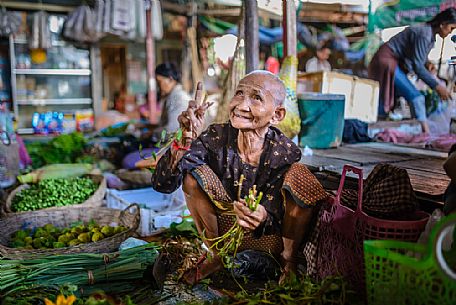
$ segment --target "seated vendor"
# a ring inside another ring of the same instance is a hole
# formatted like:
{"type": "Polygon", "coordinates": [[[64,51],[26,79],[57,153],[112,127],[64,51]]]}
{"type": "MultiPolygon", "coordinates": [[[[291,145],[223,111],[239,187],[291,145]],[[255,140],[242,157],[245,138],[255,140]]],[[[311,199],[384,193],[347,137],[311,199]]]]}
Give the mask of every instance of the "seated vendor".
{"type": "MultiPolygon", "coordinates": [[[[210,248],[212,239],[218,237],[226,215],[235,215],[238,223],[246,232],[241,248],[268,251],[281,256],[283,267],[282,280],[296,269],[296,255],[305,235],[314,207],[327,196],[319,182],[300,161],[302,151],[275,126],[284,119],[286,111],[283,105],[286,93],[284,85],[278,77],[268,71],[254,71],[241,80],[229,105],[230,115],[228,124],[213,124],[203,133],[204,114],[209,105],[205,103],[200,104],[198,98],[190,103],[188,109],[181,114],[178,119],[183,133],[182,143],[175,142],[170,149],[159,161],[152,179],[153,186],[157,191],[169,193],[175,190],[182,184],[186,197],[186,201],[200,235],[204,235],[206,245],[210,248]],[[254,185],[264,194],[256,211],[252,212],[245,204],[243,199],[254,185]],[[238,182],[242,174],[245,178],[239,195],[238,182]]],[[[211,253],[213,258],[205,260],[194,268],[187,271],[183,277],[187,283],[193,284],[222,268],[223,264],[217,253],[211,253]]]]}

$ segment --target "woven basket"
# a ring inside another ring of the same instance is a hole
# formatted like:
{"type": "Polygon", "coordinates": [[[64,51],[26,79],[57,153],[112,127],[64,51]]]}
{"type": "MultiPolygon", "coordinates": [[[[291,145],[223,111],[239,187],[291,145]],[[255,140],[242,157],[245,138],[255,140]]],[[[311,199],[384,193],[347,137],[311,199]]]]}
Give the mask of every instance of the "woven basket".
{"type": "Polygon", "coordinates": [[[366,214],[363,210],[363,174],[361,169],[346,164],[343,169],[338,191],[336,196],[323,204],[318,216],[319,222],[312,234],[304,252],[308,263],[307,274],[322,279],[334,275],[342,275],[347,281],[350,288],[356,290],[360,295],[366,292],[364,275],[363,252],[363,241],[373,239],[392,240],[416,242],[424,229],[430,215],[420,210],[410,214],[410,220],[404,221],[380,219],[366,214]],[[355,211],[341,204],[341,196],[347,172],[352,172],[358,176],[358,201],[355,211]]]}
{"type": "MultiPolygon", "coordinates": [[[[102,206],[104,197],[106,193],[107,187],[107,183],[105,178],[101,175],[87,175],[87,177],[91,178],[95,183],[99,185],[98,189],[85,201],[83,203],[77,204],[77,206],[87,208],[94,208],[102,206]]],[[[30,187],[31,186],[27,184],[23,184],[18,187],[11,192],[8,197],[5,204],[3,211],[0,208],[0,216],[4,217],[12,215],[17,214],[29,213],[31,211],[19,212],[13,212],[11,209],[13,199],[17,193],[21,192],[21,191],[30,187]]],[[[44,211],[49,211],[62,209],[65,210],[69,207],[64,205],[63,207],[53,207],[40,210],[44,211]]]]}
{"type": "Polygon", "coordinates": [[[134,234],[139,225],[140,219],[140,209],[137,204],[133,204],[122,211],[105,208],[95,208],[89,209],[79,206],[66,207],[66,209],[54,210],[42,210],[30,212],[19,213],[0,219],[0,255],[6,258],[17,259],[33,258],[37,256],[76,253],[107,253],[117,251],[120,244],[126,239],[134,234]],[[122,225],[128,228],[128,230],[98,241],[65,248],[53,249],[45,249],[41,250],[37,249],[11,248],[8,247],[11,235],[17,231],[23,229],[41,227],[47,224],[51,224],[58,228],[66,228],[79,221],[86,223],[92,220],[96,221],[100,226],[109,225],[122,225]]]}

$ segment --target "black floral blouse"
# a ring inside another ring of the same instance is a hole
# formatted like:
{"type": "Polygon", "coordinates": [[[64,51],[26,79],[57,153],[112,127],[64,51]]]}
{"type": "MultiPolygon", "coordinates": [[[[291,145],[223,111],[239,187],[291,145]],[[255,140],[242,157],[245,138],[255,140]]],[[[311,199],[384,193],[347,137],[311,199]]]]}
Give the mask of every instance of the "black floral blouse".
{"type": "Polygon", "coordinates": [[[238,131],[227,122],[226,124],[213,124],[192,143],[191,148],[181,160],[176,169],[172,171],[169,166],[170,150],[159,160],[152,180],[153,188],[159,192],[168,193],[175,191],[181,184],[185,175],[201,165],[208,165],[219,178],[225,190],[230,198],[236,199],[238,190],[237,183],[242,173],[246,177],[242,186],[241,198],[247,195],[249,190],[253,185],[257,185],[257,190],[263,192],[262,204],[268,213],[268,220],[260,227],[262,231],[259,235],[276,233],[280,231],[284,210],[283,197],[281,190],[285,173],[293,163],[300,161],[302,151],[276,127],[270,127],[265,139],[265,148],[260,158],[259,166],[255,167],[242,161],[237,150],[237,141],[238,131]]]}

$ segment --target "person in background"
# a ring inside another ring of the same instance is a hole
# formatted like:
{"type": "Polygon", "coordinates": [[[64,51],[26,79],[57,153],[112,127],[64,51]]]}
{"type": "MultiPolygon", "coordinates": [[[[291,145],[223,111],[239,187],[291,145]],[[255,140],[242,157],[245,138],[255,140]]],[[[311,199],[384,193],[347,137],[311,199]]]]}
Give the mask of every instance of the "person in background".
{"type": "Polygon", "coordinates": [[[306,72],[332,71],[331,70],[331,66],[328,60],[331,54],[331,49],[327,46],[323,45],[323,46],[316,50],[316,56],[313,57],[307,61],[306,66],[306,72]]]}
{"type": "MultiPolygon", "coordinates": [[[[426,68],[437,81],[439,85],[447,86],[444,80],[438,77],[438,72],[436,67],[432,62],[428,61],[427,61],[425,65],[426,68]]],[[[429,87],[423,80],[419,79],[418,80],[416,83],[416,88],[421,91],[424,91],[428,89],[429,87]]]]}
{"type": "Polygon", "coordinates": [[[407,77],[407,73],[413,72],[432,89],[437,91],[442,100],[446,100],[450,99],[450,92],[443,85],[438,83],[434,76],[426,69],[425,65],[429,53],[435,44],[435,36],[438,35],[443,38],[447,37],[456,27],[456,8],[450,8],[439,13],[431,20],[424,24],[408,27],[403,31],[392,37],[389,41],[382,45],[374,56],[368,68],[369,78],[379,81],[380,87],[379,116],[383,116],[394,109],[394,101],[395,95],[404,97],[409,103],[416,118],[421,124],[423,132],[429,133],[429,128],[426,115],[425,98],[414,86],[407,77]]]}
{"type": "MultiPolygon", "coordinates": [[[[160,120],[157,127],[154,132],[154,134],[159,135],[165,129],[169,134],[177,131],[179,127],[177,119],[180,114],[188,108],[188,102],[192,99],[187,92],[185,92],[180,82],[181,81],[179,73],[175,65],[167,62],[168,63],[163,63],[157,66],[155,70],[157,84],[159,89],[159,102],[161,105],[162,110],[160,120]]],[[[143,118],[148,118],[150,114],[149,113],[148,103],[147,102],[140,107],[140,113],[143,118]]]]}

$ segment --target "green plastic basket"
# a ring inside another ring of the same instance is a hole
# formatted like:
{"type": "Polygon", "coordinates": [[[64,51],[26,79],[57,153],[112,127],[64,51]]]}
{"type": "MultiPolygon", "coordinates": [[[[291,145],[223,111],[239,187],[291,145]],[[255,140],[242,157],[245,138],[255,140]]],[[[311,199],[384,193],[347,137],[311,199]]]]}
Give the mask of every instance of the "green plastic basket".
{"type": "MultiPolygon", "coordinates": [[[[420,244],[405,242],[378,240],[364,241],[364,252],[368,305],[391,305],[395,304],[420,305],[436,304],[441,305],[451,305],[456,304],[456,273],[454,267],[450,268],[446,261],[442,259],[442,241],[452,228],[456,232],[456,215],[451,215],[441,220],[432,230],[428,244],[420,244]]],[[[455,254],[456,240],[453,240],[452,259],[455,254]]]]}

